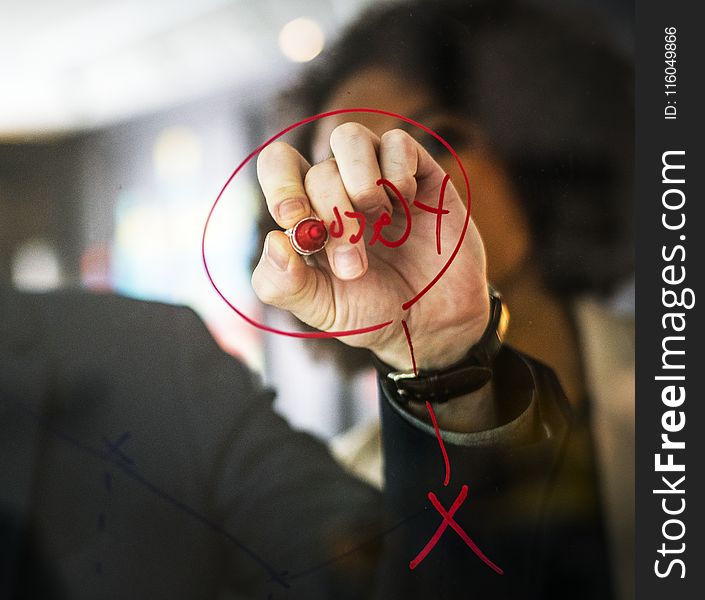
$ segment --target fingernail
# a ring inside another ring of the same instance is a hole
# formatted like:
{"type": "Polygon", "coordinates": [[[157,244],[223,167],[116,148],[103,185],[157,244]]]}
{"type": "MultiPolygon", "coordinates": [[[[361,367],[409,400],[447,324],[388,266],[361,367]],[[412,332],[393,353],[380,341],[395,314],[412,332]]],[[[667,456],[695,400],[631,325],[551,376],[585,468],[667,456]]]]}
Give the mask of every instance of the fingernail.
{"type": "Polygon", "coordinates": [[[302,201],[298,199],[288,199],[278,205],[277,210],[278,217],[281,222],[289,222],[294,221],[304,216],[305,209],[302,201]]]}
{"type": "Polygon", "coordinates": [[[335,250],[334,257],[334,262],[336,273],[339,277],[346,279],[351,279],[360,275],[363,270],[363,265],[362,258],[355,247],[349,247],[345,248],[339,248],[335,250]]]}
{"type": "Polygon", "coordinates": [[[289,262],[289,254],[276,242],[272,243],[269,237],[266,240],[266,245],[265,252],[269,262],[276,269],[283,272],[287,270],[289,262]]]}

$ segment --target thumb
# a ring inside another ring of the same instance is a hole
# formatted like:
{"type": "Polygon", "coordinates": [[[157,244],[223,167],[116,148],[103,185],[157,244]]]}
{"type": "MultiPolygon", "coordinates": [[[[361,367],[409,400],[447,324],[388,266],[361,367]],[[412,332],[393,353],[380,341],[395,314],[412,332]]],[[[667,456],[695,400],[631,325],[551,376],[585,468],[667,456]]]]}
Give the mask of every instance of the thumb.
{"type": "Polygon", "coordinates": [[[280,231],[272,231],[266,237],[262,255],[259,262],[252,275],[252,286],[255,293],[262,302],[291,312],[304,322],[318,329],[325,330],[332,328],[334,318],[330,309],[332,294],[329,281],[321,271],[307,264],[303,258],[292,247],[286,234],[280,231]]]}

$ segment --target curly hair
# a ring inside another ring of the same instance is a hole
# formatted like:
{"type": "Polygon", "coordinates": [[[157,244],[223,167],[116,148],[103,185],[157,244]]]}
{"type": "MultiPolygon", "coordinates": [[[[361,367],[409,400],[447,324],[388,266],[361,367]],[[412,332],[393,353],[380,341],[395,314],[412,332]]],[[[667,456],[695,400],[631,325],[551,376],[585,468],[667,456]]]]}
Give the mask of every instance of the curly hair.
{"type": "MultiPolygon", "coordinates": [[[[368,67],[384,67],[431,92],[438,106],[468,119],[479,128],[507,169],[531,228],[535,258],[547,288],[563,300],[585,293],[606,295],[634,272],[632,209],[633,163],[633,64],[609,35],[609,28],[597,15],[583,11],[547,9],[518,0],[453,1],[416,1],[373,7],[343,32],[342,36],[308,68],[299,84],[282,97],[289,120],[293,110],[307,116],[320,112],[339,83],[368,67]]],[[[301,129],[298,145],[310,157],[312,127],[301,129]]],[[[261,224],[264,233],[273,227],[270,221],[261,224]]],[[[350,349],[343,364],[350,364],[350,349]]]]}
{"type": "MultiPolygon", "coordinates": [[[[337,85],[370,65],[387,68],[431,91],[439,105],[476,123],[507,168],[529,221],[537,259],[547,288],[564,298],[583,293],[607,294],[634,270],[632,215],[633,139],[633,71],[630,59],[622,54],[599,19],[570,11],[560,14],[520,1],[502,0],[470,2],[448,1],[417,2],[374,7],[348,28],[334,45],[313,64],[298,86],[286,95],[287,103],[308,115],[319,113],[337,85]]],[[[305,128],[300,142],[305,152],[310,149],[311,128],[305,128]]]]}

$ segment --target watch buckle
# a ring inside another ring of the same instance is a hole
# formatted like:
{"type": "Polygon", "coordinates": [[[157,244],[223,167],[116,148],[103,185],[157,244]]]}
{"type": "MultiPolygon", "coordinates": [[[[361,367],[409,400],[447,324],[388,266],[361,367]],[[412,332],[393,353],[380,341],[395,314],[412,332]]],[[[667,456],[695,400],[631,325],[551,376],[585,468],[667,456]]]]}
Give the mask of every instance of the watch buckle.
{"type": "Polygon", "coordinates": [[[417,377],[416,373],[412,370],[407,371],[394,371],[387,374],[387,377],[396,383],[397,381],[409,379],[413,379],[417,377]]]}
{"type": "Polygon", "coordinates": [[[417,374],[412,370],[408,371],[394,371],[387,374],[387,378],[394,382],[398,396],[404,398],[409,395],[409,392],[398,385],[403,381],[417,378],[417,374]]]}

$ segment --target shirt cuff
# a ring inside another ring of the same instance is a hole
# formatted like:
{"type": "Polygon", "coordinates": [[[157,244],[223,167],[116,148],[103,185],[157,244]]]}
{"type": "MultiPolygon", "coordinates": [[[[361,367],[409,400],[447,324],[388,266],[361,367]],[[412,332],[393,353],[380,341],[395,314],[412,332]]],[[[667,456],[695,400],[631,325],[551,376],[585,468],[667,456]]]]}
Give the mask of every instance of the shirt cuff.
{"type": "MultiPolygon", "coordinates": [[[[497,401],[503,424],[495,428],[471,433],[450,431],[441,429],[440,433],[443,440],[454,445],[472,447],[501,447],[531,444],[547,438],[548,434],[542,426],[537,405],[537,390],[530,365],[521,356],[505,346],[495,360],[493,381],[494,395],[493,402],[497,401]]],[[[415,428],[435,437],[435,430],[432,426],[409,412],[380,385],[382,397],[400,417],[415,428]]]]}

